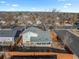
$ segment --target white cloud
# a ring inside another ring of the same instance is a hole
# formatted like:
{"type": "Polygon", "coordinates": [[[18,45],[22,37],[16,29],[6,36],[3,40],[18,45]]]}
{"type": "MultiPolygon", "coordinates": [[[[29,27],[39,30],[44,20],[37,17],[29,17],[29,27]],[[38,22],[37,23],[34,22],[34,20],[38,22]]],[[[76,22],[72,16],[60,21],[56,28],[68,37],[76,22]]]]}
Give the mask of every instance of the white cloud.
{"type": "Polygon", "coordinates": [[[12,4],[12,7],[18,7],[20,5],[16,4],[12,4]]]}
{"type": "Polygon", "coordinates": [[[64,5],[64,8],[67,8],[69,6],[64,5]]]}
{"type": "Polygon", "coordinates": [[[73,4],[70,3],[68,3],[64,5],[70,6],[73,4]]]}
{"type": "Polygon", "coordinates": [[[49,12],[47,11],[52,11],[52,9],[48,9],[36,8],[31,8],[27,10],[30,11],[44,11],[49,12]]]}
{"type": "Polygon", "coordinates": [[[14,8],[10,8],[5,11],[16,11],[16,9],[14,8]]]}
{"type": "Polygon", "coordinates": [[[7,2],[5,1],[0,1],[1,4],[5,4],[7,2]]]}
{"type": "Polygon", "coordinates": [[[70,3],[66,3],[65,5],[64,3],[64,8],[67,8],[73,5],[70,3]]]}
{"type": "Polygon", "coordinates": [[[9,6],[10,4],[5,1],[0,1],[0,4],[4,6],[9,6]]]}
{"type": "Polygon", "coordinates": [[[17,8],[13,7],[8,7],[10,8],[6,9],[6,11],[24,11],[26,10],[18,7],[17,8]]]}
{"type": "Polygon", "coordinates": [[[11,5],[7,3],[8,4],[4,4],[7,6],[11,5]]]}
{"type": "Polygon", "coordinates": [[[36,10],[36,8],[31,8],[31,10],[36,10]]]}
{"type": "Polygon", "coordinates": [[[29,9],[29,11],[40,11],[41,9],[36,8],[33,8],[29,9]]]}
{"type": "Polygon", "coordinates": [[[63,2],[67,0],[57,0],[59,1],[63,1],[63,2]]]}

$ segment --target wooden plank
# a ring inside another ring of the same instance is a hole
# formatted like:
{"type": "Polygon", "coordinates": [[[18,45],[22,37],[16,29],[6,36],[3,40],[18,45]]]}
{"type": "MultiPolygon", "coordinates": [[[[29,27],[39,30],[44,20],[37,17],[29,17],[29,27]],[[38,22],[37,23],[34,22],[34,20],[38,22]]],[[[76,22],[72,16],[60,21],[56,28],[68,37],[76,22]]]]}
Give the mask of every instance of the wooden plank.
{"type": "Polygon", "coordinates": [[[72,54],[60,53],[48,52],[16,52],[12,51],[14,52],[5,52],[4,56],[5,54],[5,57],[7,57],[20,56],[52,56],[56,55],[57,57],[57,59],[73,59],[74,55],[72,54]]]}

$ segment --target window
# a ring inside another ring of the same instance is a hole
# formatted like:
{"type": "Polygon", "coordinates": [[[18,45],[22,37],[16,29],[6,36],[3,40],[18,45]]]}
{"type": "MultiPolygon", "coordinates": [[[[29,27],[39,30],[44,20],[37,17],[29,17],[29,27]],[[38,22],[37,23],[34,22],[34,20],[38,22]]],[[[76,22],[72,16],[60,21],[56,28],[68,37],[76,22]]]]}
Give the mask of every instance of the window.
{"type": "Polygon", "coordinates": [[[41,43],[36,43],[39,45],[41,45],[41,43]]]}

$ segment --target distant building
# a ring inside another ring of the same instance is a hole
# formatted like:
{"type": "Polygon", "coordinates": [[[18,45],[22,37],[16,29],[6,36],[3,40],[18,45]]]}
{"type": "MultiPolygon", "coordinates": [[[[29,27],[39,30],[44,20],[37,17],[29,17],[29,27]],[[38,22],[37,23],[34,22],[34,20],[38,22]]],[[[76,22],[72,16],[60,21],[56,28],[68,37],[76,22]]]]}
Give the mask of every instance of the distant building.
{"type": "Polygon", "coordinates": [[[77,20],[74,25],[75,25],[76,28],[79,29],[79,20],[77,20]]]}
{"type": "Polygon", "coordinates": [[[3,20],[0,21],[1,24],[5,24],[7,22],[3,20]]]}
{"type": "Polygon", "coordinates": [[[44,31],[38,28],[34,27],[30,27],[26,29],[25,29],[22,34],[22,37],[24,46],[29,46],[42,47],[50,47],[52,42],[51,37],[50,39],[50,35],[48,31],[44,31]]]}
{"type": "Polygon", "coordinates": [[[14,44],[14,41],[16,37],[17,30],[7,29],[0,29],[0,45],[6,46],[10,46],[10,45],[14,44]]]}
{"type": "Polygon", "coordinates": [[[41,18],[36,18],[36,24],[38,25],[42,23],[39,19],[41,18]]]}
{"type": "Polygon", "coordinates": [[[27,24],[33,24],[32,21],[27,21],[27,24]]]}

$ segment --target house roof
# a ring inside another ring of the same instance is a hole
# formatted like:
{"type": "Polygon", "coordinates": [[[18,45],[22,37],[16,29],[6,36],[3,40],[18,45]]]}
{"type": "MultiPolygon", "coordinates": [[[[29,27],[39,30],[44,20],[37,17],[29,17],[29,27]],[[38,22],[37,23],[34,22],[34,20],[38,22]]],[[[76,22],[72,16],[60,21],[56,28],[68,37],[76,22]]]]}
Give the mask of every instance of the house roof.
{"type": "Polygon", "coordinates": [[[32,42],[44,43],[48,43],[52,42],[50,36],[49,32],[48,31],[44,31],[38,28],[34,27],[30,27],[26,29],[25,29],[24,33],[23,31],[24,34],[28,32],[36,33],[38,36],[36,37],[31,37],[30,40],[32,42]]]}
{"type": "Polygon", "coordinates": [[[7,29],[0,29],[0,37],[15,37],[15,36],[17,32],[17,30],[7,29]]]}

